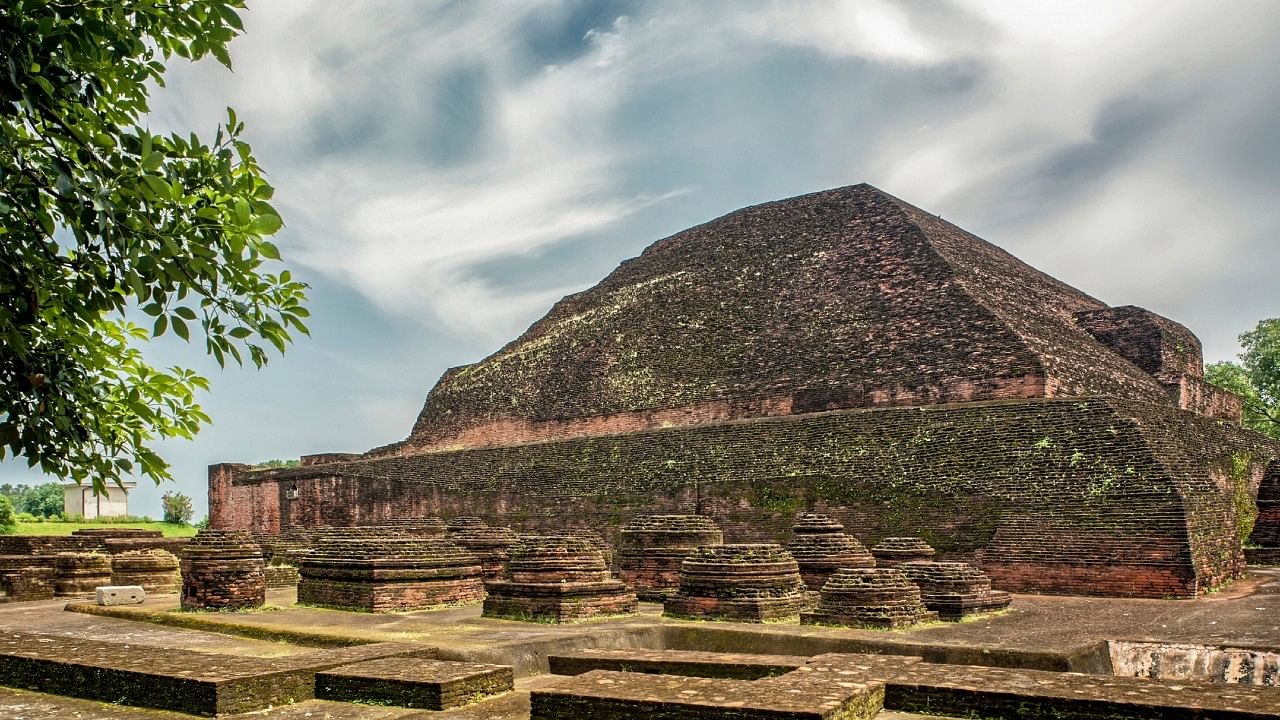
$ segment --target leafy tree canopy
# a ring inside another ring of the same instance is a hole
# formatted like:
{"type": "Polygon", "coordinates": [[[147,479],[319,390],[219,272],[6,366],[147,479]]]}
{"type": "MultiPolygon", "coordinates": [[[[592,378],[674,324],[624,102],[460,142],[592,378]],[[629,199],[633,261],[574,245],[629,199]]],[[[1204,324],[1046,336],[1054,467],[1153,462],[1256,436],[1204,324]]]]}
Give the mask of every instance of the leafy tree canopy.
{"type": "Polygon", "coordinates": [[[52,517],[60,515],[64,510],[64,489],[62,483],[52,482],[30,487],[15,504],[18,511],[41,517],[52,517]]]}
{"type": "Polygon", "coordinates": [[[1244,426],[1280,439],[1280,317],[1261,321],[1253,330],[1244,333],[1239,337],[1243,350],[1239,357],[1240,362],[1225,361],[1211,364],[1206,367],[1206,379],[1213,384],[1240,395],[1244,401],[1244,426]]]}
{"type": "Polygon", "coordinates": [[[0,0],[0,455],[22,456],[46,473],[93,483],[99,490],[135,471],[158,482],[170,477],[169,465],[151,449],[156,438],[192,437],[208,419],[194,399],[208,381],[187,368],[152,368],[137,345],[169,332],[189,342],[193,335],[217,362],[266,364],[270,346],[282,352],[296,332],[306,333],[305,287],[285,270],[268,273],[266,263],[280,258],[269,238],[283,222],[269,202],[273,194],[231,109],[210,143],[193,134],[155,134],[145,126],[150,86],[163,86],[164,64],[175,56],[195,60],[210,54],[230,68],[227,44],[242,28],[238,13],[244,0],[0,0]],[[144,327],[125,316],[146,318],[144,327]]]}

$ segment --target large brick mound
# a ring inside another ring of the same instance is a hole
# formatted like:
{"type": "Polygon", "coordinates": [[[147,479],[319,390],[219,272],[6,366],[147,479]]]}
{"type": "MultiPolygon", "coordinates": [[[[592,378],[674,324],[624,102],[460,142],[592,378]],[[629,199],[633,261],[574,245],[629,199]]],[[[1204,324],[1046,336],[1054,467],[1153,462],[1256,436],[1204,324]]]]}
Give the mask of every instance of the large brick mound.
{"type": "Polygon", "coordinates": [[[392,535],[379,537],[361,533],[352,535],[336,535],[325,538],[301,561],[297,590],[299,603],[340,609],[379,612],[416,610],[446,605],[476,604],[485,597],[480,560],[448,539],[392,535]]]}
{"type": "Polygon", "coordinates": [[[727,544],[699,548],[688,555],[682,563],[679,589],[664,601],[664,614],[672,617],[730,621],[763,622],[796,618],[810,604],[796,560],[780,546],[775,544],[727,544]]]}
{"type": "Polygon", "coordinates": [[[485,582],[488,594],[483,607],[483,617],[536,622],[570,622],[598,616],[635,613],[638,601],[635,594],[620,581],[612,578],[601,553],[592,543],[579,537],[559,536],[525,536],[512,548],[504,579],[485,582]]]}
{"type": "Polygon", "coordinates": [[[181,589],[178,558],[171,553],[163,550],[135,550],[121,553],[111,557],[111,584],[119,586],[130,585],[140,586],[149,595],[178,593],[181,589]]]}
{"type": "MultiPolygon", "coordinates": [[[[697,514],[709,517],[736,541],[784,542],[795,512],[817,511],[852,529],[870,547],[891,536],[919,536],[938,550],[938,559],[975,563],[1007,590],[1157,597],[1195,595],[1240,576],[1262,479],[1280,458],[1280,444],[1239,426],[1240,398],[1205,384],[1200,342],[1186,327],[1138,307],[1111,307],[1028,266],[993,245],[875,188],[861,184],[747,208],[657,242],[592,288],[565,298],[524,334],[481,362],[447,371],[433,389],[407,439],[360,455],[333,453],[306,457],[299,468],[264,470],[224,464],[209,469],[212,526],[275,533],[285,528],[374,523],[390,518],[466,515],[531,534],[562,531],[571,507],[573,524],[614,536],[637,514],[697,514]]],[[[1270,509],[1261,519],[1263,536],[1280,526],[1270,509]]]]}

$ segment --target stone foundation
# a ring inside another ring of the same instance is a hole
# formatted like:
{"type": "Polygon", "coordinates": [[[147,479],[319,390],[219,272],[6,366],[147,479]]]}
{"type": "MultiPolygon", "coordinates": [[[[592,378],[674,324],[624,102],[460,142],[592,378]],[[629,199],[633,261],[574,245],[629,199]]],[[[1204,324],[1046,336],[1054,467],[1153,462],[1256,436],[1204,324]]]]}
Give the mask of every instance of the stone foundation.
{"type": "Polygon", "coordinates": [[[111,556],[105,554],[89,553],[60,553],[55,558],[54,594],[59,597],[80,596],[93,593],[97,587],[112,584],[112,567],[111,556]]]}
{"type": "Polygon", "coordinates": [[[799,516],[793,528],[794,538],[786,547],[798,563],[801,575],[810,591],[818,592],[833,573],[840,568],[866,568],[876,566],[875,558],[857,539],[844,533],[842,524],[824,515],[812,513],[804,513],[799,516]]]}
{"type": "Polygon", "coordinates": [[[922,601],[929,610],[936,612],[941,620],[958,621],[969,616],[1003,609],[1010,604],[1011,598],[1008,593],[991,589],[991,580],[987,575],[967,563],[916,561],[901,564],[897,567],[920,588],[922,601]]]}
{"type": "Polygon", "coordinates": [[[324,539],[303,561],[299,569],[298,603],[342,609],[372,612],[400,611],[479,602],[484,595],[480,564],[476,558],[448,539],[403,536],[378,538],[333,536],[324,539]]]}
{"type": "Polygon", "coordinates": [[[796,617],[809,603],[796,560],[778,544],[731,544],[700,548],[689,554],[681,565],[679,589],[664,602],[664,614],[673,617],[753,622],[777,621],[796,617]]]}
{"type": "Polygon", "coordinates": [[[917,537],[886,537],[870,550],[878,567],[895,567],[905,562],[932,560],[936,553],[934,549],[922,539],[917,537]]]}
{"type": "Polygon", "coordinates": [[[814,611],[801,613],[801,624],[843,625],[855,627],[900,628],[937,619],[937,614],[927,609],[923,603],[920,589],[899,569],[893,568],[840,569],[828,580],[820,594],[819,605],[814,611]]]}
{"type": "Polygon", "coordinates": [[[504,580],[486,582],[487,597],[484,604],[483,617],[528,621],[566,622],[596,616],[633,613],[637,608],[637,598],[623,582],[611,578],[600,551],[581,538],[561,536],[535,536],[523,538],[513,547],[504,580]]]}
{"type": "Polygon", "coordinates": [[[183,549],[180,561],[182,580],[181,608],[192,610],[214,609],[223,610],[256,608],[264,605],[266,588],[263,553],[247,532],[233,530],[223,531],[206,529],[199,532],[190,544],[183,549]]]}
{"type": "Polygon", "coordinates": [[[140,550],[121,553],[111,557],[111,584],[118,586],[136,585],[142,587],[147,594],[168,594],[181,592],[181,579],[179,573],[179,562],[176,556],[164,550],[140,550]]]}
{"type": "Polygon", "coordinates": [[[618,555],[618,575],[622,581],[633,587],[641,600],[660,602],[674,593],[680,584],[680,566],[684,559],[698,547],[723,544],[723,533],[710,518],[697,515],[639,515],[621,528],[618,555]]]}

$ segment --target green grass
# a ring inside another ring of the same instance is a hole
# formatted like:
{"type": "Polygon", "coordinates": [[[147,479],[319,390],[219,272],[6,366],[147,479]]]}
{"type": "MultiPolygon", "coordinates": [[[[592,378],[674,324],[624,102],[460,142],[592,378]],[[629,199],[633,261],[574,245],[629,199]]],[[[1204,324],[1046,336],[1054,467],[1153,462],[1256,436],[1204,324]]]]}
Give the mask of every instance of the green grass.
{"type": "Polygon", "coordinates": [[[105,523],[93,522],[62,522],[18,523],[16,530],[10,534],[19,535],[70,535],[73,531],[84,528],[140,528],[162,531],[166,537],[190,537],[196,534],[197,530],[194,526],[159,522],[105,523]]]}

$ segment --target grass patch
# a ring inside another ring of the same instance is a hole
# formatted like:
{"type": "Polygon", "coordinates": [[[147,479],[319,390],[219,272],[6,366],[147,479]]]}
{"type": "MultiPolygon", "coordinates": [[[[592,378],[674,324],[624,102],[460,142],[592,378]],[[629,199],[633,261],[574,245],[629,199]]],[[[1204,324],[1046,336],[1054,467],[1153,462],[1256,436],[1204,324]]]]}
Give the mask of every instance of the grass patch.
{"type": "Polygon", "coordinates": [[[28,536],[39,535],[70,535],[73,531],[86,528],[137,528],[161,531],[165,537],[193,537],[198,531],[194,526],[160,522],[103,523],[90,521],[86,522],[51,522],[18,523],[15,530],[7,534],[28,536]]]}

